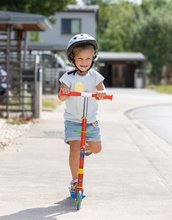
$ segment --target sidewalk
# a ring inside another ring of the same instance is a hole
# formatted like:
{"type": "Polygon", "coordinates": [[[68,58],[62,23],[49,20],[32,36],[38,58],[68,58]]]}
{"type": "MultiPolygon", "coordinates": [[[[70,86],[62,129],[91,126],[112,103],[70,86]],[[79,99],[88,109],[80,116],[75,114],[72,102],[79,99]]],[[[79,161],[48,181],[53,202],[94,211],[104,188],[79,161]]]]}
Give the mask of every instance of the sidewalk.
{"type": "Polygon", "coordinates": [[[6,150],[0,152],[0,220],[68,220],[77,219],[84,220],[88,219],[93,220],[172,220],[172,214],[172,147],[153,133],[147,128],[133,117],[132,110],[139,107],[151,105],[172,103],[172,96],[159,94],[148,90],[141,90],[116,89],[108,91],[116,94],[113,101],[101,101],[99,110],[102,127],[103,141],[103,151],[99,154],[86,157],[85,164],[85,173],[84,186],[87,197],[83,201],[82,206],[80,211],[76,211],[74,201],[69,198],[68,187],[70,179],[70,173],[68,165],[68,147],[64,144],[63,137],[63,117],[64,105],[61,105],[57,110],[52,113],[44,113],[42,118],[39,123],[35,124],[25,135],[17,139],[14,144],[6,148],[6,150]]]}

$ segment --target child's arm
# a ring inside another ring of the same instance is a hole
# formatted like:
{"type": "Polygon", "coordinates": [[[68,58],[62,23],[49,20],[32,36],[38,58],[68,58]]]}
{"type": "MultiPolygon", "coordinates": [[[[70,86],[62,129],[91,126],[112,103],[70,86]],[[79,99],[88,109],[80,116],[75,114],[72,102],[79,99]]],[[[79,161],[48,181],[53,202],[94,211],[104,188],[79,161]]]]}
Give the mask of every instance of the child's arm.
{"type": "MultiPolygon", "coordinates": [[[[69,88],[66,84],[62,83],[60,85],[60,90],[64,91],[62,92],[68,94],[70,90],[69,89],[69,88]]],[[[65,95],[62,96],[62,94],[61,96],[59,92],[58,97],[60,101],[64,101],[69,97],[65,95]]]]}
{"type": "Polygon", "coordinates": [[[97,91],[97,99],[99,100],[104,99],[104,97],[107,93],[106,94],[106,89],[103,82],[99,83],[96,87],[97,91]]]}

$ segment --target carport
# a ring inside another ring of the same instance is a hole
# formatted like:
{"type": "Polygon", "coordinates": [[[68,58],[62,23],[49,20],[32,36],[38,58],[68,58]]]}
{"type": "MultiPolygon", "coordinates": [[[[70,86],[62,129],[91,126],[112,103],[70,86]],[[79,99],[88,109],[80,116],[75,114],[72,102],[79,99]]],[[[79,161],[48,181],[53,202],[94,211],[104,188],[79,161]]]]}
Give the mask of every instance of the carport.
{"type": "Polygon", "coordinates": [[[36,107],[36,85],[38,69],[38,63],[36,59],[26,58],[27,44],[27,35],[28,31],[38,32],[40,31],[44,31],[51,27],[49,22],[46,17],[38,14],[21,13],[2,11],[0,11],[0,65],[8,72],[7,79],[7,93],[4,98],[2,103],[1,99],[0,108],[0,113],[5,112],[7,117],[9,117],[10,112],[22,113],[23,114],[26,112],[30,112],[33,117],[35,117],[36,107]],[[26,102],[29,98],[29,103],[26,104],[26,102]],[[26,86],[26,81],[28,82],[26,86]]]}
{"type": "Polygon", "coordinates": [[[98,55],[97,67],[100,73],[105,77],[105,81],[104,82],[107,87],[114,87],[133,88],[138,87],[138,81],[139,83],[139,87],[144,87],[145,76],[144,71],[145,57],[142,53],[126,52],[100,52],[98,55]]]}

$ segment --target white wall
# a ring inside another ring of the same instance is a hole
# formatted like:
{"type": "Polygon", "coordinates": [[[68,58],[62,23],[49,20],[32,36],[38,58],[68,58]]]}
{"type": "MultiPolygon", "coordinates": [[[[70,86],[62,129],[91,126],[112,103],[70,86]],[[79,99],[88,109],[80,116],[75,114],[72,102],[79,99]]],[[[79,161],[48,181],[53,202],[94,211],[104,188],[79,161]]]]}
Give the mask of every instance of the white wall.
{"type": "Polygon", "coordinates": [[[83,33],[87,33],[93,36],[94,37],[96,37],[96,22],[95,13],[93,12],[60,12],[55,15],[57,20],[55,25],[54,25],[52,30],[48,30],[44,32],[40,32],[40,38],[42,43],[54,44],[63,45],[66,47],[69,40],[72,36],[73,35],[62,35],[61,32],[61,19],[64,18],[77,18],[81,19],[81,32],[83,33]]]}

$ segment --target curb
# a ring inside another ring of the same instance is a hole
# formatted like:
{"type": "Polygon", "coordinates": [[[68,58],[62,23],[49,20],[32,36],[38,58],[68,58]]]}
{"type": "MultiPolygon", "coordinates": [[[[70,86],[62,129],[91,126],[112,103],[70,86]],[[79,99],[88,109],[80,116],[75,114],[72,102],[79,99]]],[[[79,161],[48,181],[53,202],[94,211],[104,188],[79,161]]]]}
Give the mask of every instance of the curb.
{"type": "MultiPolygon", "coordinates": [[[[144,107],[142,107],[135,108],[125,111],[124,114],[128,126],[125,128],[127,132],[130,136],[137,147],[139,149],[150,165],[154,170],[159,177],[159,179],[164,186],[167,190],[171,198],[172,198],[172,175],[171,177],[172,169],[172,148],[170,144],[162,138],[157,135],[148,128],[142,123],[134,117],[134,112],[144,107]]],[[[145,106],[145,107],[149,107],[150,106],[145,106]]]]}

